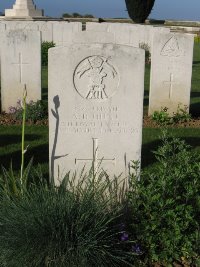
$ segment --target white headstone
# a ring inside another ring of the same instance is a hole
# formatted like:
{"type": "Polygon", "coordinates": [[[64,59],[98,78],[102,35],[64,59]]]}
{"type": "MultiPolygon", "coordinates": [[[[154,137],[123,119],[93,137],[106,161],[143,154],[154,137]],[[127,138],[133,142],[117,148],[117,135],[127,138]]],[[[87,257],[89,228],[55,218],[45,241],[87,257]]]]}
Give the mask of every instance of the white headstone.
{"type": "Polygon", "coordinates": [[[61,180],[68,171],[80,173],[83,167],[88,171],[94,162],[94,170],[105,170],[111,178],[115,175],[119,176],[121,173],[121,179],[129,176],[130,168],[130,162],[133,160],[140,160],[141,153],[142,133],[144,64],[144,51],[140,49],[127,46],[112,44],[73,44],[66,47],[53,48],[49,50],[49,133],[50,172],[54,177],[56,185],[61,180]]]}
{"type": "Polygon", "coordinates": [[[0,22],[0,82],[1,80],[1,49],[3,36],[5,32],[6,28],[6,24],[2,22],[0,22]]]}
{"type": "Polygon", "coordinates": [[[148,25],[131,24],[123,23],[99,23],[90,22],[86,23],[86,31],[101,32],[109,32],[114,34],[115,36],[115,42],[116,44],[120,44],[131,45],[135,47],[139,47],[144,44],[151,50],[153,35],[156,33],[169,33],[170,29],[169,28],[159,27],[155,27],[148,25]]]}
{"type": "Polygon", "coordinates": [[[41,31],[42,41],[51,42],[53,41],[53,22],[49,21],[36,21],[38,22],[34,22],[39,26],[39,30],[41,31]]]}
{"type": "Polygon", "coordinates": [[[57,46],[64,46],[72,43],[72,37],[73,33],[77,32],[81,32],[82,30],[82,23],[78,22],[72,23],[74,22],[68,23],[70,22],[59,22],[55,23],[54,21],[53,26],[53,41],[56,45],[57,46]]]}
{"type": "Polygon", "coordinates": [[[17,101],[22,98],[24,86],[26,84],[28,95],[27,101],[33,100],[34,101],[41,99],[41,41],[40,32],[32,31],[6,31],[3,37],[2,43],[1,56],[1,92],[2,110],[8,112],[11,106],[15,107],[17,105],[17,101]]]}
{"type": "Polygon", "coordinates": [[[170,114],[177,111],[178,104],[189,106],[190,102],[191,80],[192,74],[193,46],[194,42],[194,37],[190,35],[184,34],[160,34],[154,36],[152,56],[151,59],[151,77],[150,86],[149,109],[149,116],[155,111],[159,111],[163,108],[167,107],[170,114]]]}
{"type": "Polygon", "coordinates": [[[13,9],[6,9],[5,12],[5,16],[8,17],[42,17],[43,15],[43,14],[42,10],[41,10],[36,9],[36,7],[33,2],[33,0],[16,0],[15,4],[13,5],[13,9]]]}
{"type": "Polygon", "coordinates": [[[24,26],[24,30],[35,31],[39,31],[39,25],[37,23],[33,22],[29,22],[24,26]]]}

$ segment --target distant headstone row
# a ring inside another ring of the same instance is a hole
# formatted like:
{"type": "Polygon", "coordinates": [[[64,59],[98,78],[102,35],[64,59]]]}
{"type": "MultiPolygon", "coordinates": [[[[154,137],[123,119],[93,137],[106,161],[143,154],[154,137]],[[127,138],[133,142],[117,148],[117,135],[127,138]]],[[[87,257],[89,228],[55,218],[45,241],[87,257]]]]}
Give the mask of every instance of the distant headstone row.
{"type": "Polygon", "coordinates": [[[144,84],[145,56],[144,49],[149,49],[151,53],[151,73],[149,107],[149,114],[164,107],[168,108],[170,113],[176,111],[179,103],[189,106],[191,82],[193,47],[193,36],[182,34],[171,34],[168,29],[149,26],[105,23],[103,24],[87,23],[85,32],[82,32],[80,23],[51,22],[0,22],[1,79],[1,94],[2,110],[9,111],[9,106],[15,106],[22,95],[25,84],[28,91],[28,100],[36,101],[41,98],[41,41],[54,41],[58,47],[49,50],[49,124],[50,170],[51,176],[55,178],[57,184],[69,170],[80,173],[84,166],[87,171],[93,164],[93,171],[103,170],[109,175],[114,174],[123,178],[130,174],[131,160],[140,160],[141,150],[144,84]]]}
{"type": "Polygon", "coordinates": [[[26,80],[26,85],[34,83],[34,91],[30,88],[32,100],[40,99],[41,92],[41,67],[40,52],[41,41],[53,41],[58,46],[66,46],[72,43],[81,43],[83,39],[82,36],[90,43],[106,43],[119,44],[148,49],[151,54],[151,74],[150,85],[149,108],[149,115],[156,111],[167,106],[169,113],[176,112],[178,104],[189,106],[190,100],[193,48],[193,36],[185,34],[171,34],[167,28],[139,25],[124,24],[116,23],[87,23],[86,28],[86,32],[82,32],[82,27],[81,23],[76,23],[44,21],[0,21],[0,28],[1,67],[2,107],[3,110],[8,111],[9,106],[14,105],[21,89],[18,91],[16,88],[18,83],[20,88],[26,80]],[[29,42],[29,36],[32,36],[33,41],[29,42]],[[12,90],[12,96],[9,95],[12,90]],[[36,90],[40,93],[34,93],[36,90]]]}

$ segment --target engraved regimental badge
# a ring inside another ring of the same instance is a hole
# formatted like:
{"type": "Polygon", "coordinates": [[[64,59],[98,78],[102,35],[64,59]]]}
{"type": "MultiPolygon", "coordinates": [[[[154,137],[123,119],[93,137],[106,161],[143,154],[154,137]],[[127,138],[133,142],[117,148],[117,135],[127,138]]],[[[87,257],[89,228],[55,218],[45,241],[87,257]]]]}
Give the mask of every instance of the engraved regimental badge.
{"type": "Polygon", "coordinates": [[[95,55],[96,56],[91,56],[86,58],[79,63],[76,68],[74,74],[74,85],[77,92],[84,98],[88,100],[106,100],[112,97],[116,92],[118,88],[119,84],[119,75],[116,69],[113,65],[110,57],[99,56],[95,55]]]}

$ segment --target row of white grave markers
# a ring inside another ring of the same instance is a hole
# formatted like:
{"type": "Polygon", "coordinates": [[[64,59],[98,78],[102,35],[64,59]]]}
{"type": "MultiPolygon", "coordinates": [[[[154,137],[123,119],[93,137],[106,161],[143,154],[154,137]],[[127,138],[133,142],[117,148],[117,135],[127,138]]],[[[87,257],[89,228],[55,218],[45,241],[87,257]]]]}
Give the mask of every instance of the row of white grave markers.
{"type": "Polygon", "coordinates": [[[169,33],[169,29],[167,28],[139,25],[115,23],[103,23],[99,24],[95,23],[86,23],[86,31],[98,33],[99,32],[108,32],[114,34],[114,43],[121,44],[131,45],[135,47],[148,47],[151,53],[151,70],[150,85],[149,106],[149,110],[148,114],[151,115],[155,110],[159,111],[163,108],[167,108],[170,114],[177,111],[178,105],[189,107],[190,103],[191,80],[192,74],[192,69],[193,51],[194,39],[193,35],[185,34],[169,33]]]}
{"type": "Polygon", "coordinates": [[[72,33],[78,31],[82,31],[82,24],[78,22],[72,23],[74,22],[58,21],[2,21],[4,22],[0,22],[0,24],[4,24],[7,31],[8,30],[20,30],[37,31],[41,31],[41,33],[42,41],[53,42],[58,46],[62,46],[69,43],[72,38],[72,33]]]}
{"type": "Polygon", "coordinates": [[[121,180],[129,176],[131,160],[140,160],[141,152],[143,107],[144,77],[144,67],[145,55],[144,50],[127,46],[114,44],[88,43],[88,38],[82,35],[77,42],[66,47],[50,49],[49,56],[49,131],[50,171],[52,178],[54,175],[55,183],[58,185],[68,171],[75,172],[79,175],[85,166],[85,171],[89,171],[93,164],[93,171],[105,171],[112,179],[116,174],[121,180]]]}
{"type": "MultiPolygon", "coordinates": [[[[189,106],[191,81],[192,65],[193,37],[185,34],[168,34],[163,32],[170,30],[168,29],[158,28],[150,26],[123,24],[118,24],[105,23],[101,24],[93,23],[88,23],[87,26],[88,37],[88,42],[98,41],[99,42],[123,44],[139,47],[142,44],[149,46],[151,50],[151,58],[152,62],[150,88],[149,115],[153,113],[155,110],[159,110],[167,106],[169,113],[176,112],[178,104],[189,106]],[[106,31],[107,35],[104,34],[103,40],[101,40],[101,33],[106,31]]],[[[0,23],[0,34],[5,31],[5,29],[19,28],[23,29],[33,29],[37,31],[36,24],[42,30],[43,25],[51,25],[54,30],[41,31],[44,39],[48,40],[52,40],[52,31],[58,46],[63,46],[80,39],[78,35],[74,35],[74,32],[81,32],[81,23],[49,22],[43,22],[39,21],[35,22],[17,22],[9,21],[0,23]]],[[[9,103],[1,106],[7,110],[9,103]]],[[[2,48],[4,56],[6,56],[6,49],[2,48]]],[[[7,91],[4,87],[5,82],[2,86],[2,90],[7,91]]]]}

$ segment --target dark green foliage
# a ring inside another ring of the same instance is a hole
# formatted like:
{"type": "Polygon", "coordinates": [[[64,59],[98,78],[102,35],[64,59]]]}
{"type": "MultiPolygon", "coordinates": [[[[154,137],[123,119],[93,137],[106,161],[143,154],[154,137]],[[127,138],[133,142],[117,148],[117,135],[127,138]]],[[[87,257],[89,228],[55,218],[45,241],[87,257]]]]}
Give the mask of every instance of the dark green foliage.
{"type": "Polygon", "coordinates": [[[42,42],[41,50],[41,54],[42,66],[48,66],[48,50],[53,47],[55,47],[55,44],[53,42],[49,42],[45,41],[46,42],[42,42]]]}
{"type": "Polygon", "coordinates": [[[94,16],[90,14],[88,14],[82,15],[76,12],[71,14],[67,13],[64,13],[62,16],[62,17],[67,18],[94,18],[94,16]]]}
{"type": "Polygon", "coordinates": [[[168,108],[162,108],[161,111],[155,111],[152,116],[152,118],[157,124],[161,126],[172,125],[179,123],[187,122],[191,120],[191,116],[188,112],[188,108],[187,106],[183,106],[183,107],[179,104],[176,112],[172,115],[170,116],[168,112],[168,108]]]}
{"type": "Polygon", "coordinates": [[[125,192],[119,188],[116,181],[111,183],[102,175],[95,177],[91,174],[82,176],[78,182],[75,177],[70,180],[68,175],[64,180],[61,186],[57,188],[44,186],[37,187],[33,187],[27,191],[20,197],[13,199],[5,198],[5,193],[0,193],[0,257],[2,262],[6,262],[6,267],[18,266],[23,267],[51,266],[58,267],[75,267],[96,266],[100,267],[115,266],[128,266],[127,262],[133,255],[131,248],[132,244],[130,240],[122,240],[121,237],[125,231],[120,228],[121,222],[125,223],[126,213],[125,192]]]}
{"type": "MultiPolygon", "coordinates": [[[[41,120],[47,119],[48,117],[48,110],[47,101],[38,100],[37,102],[29,101],[31,102],[27,103],[26,110],[26,121],[30,121],[35,122],[41,120]]],[[[12,113],[15,118],[15,119],[20,120],[22,119],[23,111],[23,110],[19,103],[17,108],[12,108],[12,113]]]]}
{"type": "Polygon", "coordinates": [[[200,254],[200,155],[191,151],[190,147],[180,140],[176,138],[168,139],[164,133],[162,144],[155,153],[158,163],[155,169],[142,174],[139,181],[134,177],[132,181],[132,193],[130,193],[130,200],[132,204],[133,223],[132,228],[138,243],[142,247],[143,254],[140,261],[150,264],[154,262],[158,262],[164,266],[170,266],[175,261],[186,261],[189,263],[193,262],[194,266],[198,266],[197,261],[200,254]]]}
{"type": "Polygon", "coordinates": [[[76,18],[80,18],[81,16],[82,15],[76,12],[74,12],[73,14],[72,12],[72,17],[76,18]]]}
{"type": "Polygon", "coordinates": [[[68,13],[65,13],[61,16],[64,18],[71,18],[72,16],[72,15],[68,13]]]}
{"type": "Polygon", "coordinates": [[[145,21],[148,17],[151,12],[152,9],[154,5],[155,0],[125,0],[127,9],[128,11],[129,16],[134,22],[139,23],[144,23],[145,21]]]}

